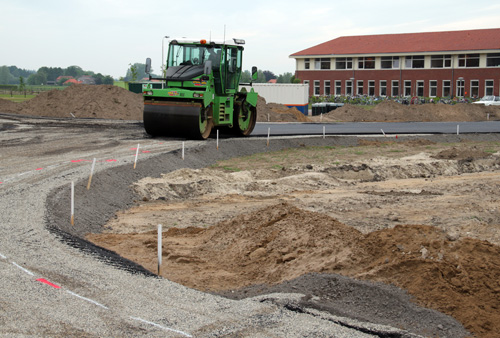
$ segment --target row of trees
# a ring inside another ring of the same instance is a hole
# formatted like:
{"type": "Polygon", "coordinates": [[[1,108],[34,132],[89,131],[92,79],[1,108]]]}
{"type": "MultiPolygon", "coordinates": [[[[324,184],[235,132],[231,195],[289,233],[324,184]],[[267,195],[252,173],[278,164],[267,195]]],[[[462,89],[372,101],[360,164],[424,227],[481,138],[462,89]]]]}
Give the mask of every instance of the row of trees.
{"type": "MultiPolygon", "coordinates": [[[[66,68],[56,67],[42,67],[37,70],[38,71],[21,69],[15,66],[0,66],[0,84],[9,84],[20,85],[21,83],[31,85],[45,85],[49,82],[56,82],[57,78],[61,76],[70,76],[76,79],[84,75],[88,75],[93,77],[96,84],[113,84],[114,81],[112,77],[108,75],[103,75],[100,73],[95,73],[91,71],[84,71],[80,66],[71,66],[66,68]]],[[[68,79],[61,79],[58,84],[61,84],[68,79]]]]}

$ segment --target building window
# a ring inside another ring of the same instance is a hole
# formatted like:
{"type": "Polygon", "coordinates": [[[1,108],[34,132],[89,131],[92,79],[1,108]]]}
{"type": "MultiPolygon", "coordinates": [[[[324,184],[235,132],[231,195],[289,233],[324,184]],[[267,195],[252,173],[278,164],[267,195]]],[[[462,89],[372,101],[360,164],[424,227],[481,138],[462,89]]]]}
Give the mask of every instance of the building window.
{"type": "Polygon", "coordinates": [[[324,83],[324,95],[329,96],[331,94],[330,89],[330,80],[325,80],[324,83]]]}
{"type": "Polygon", "coordinates": [[[451,55],[432,55],[431,58],[431,68],[451,68],[451,55]]]}
{"type": "Polygon", "coordinates": [[[479,80],[471,80],[470,85],[470,97],[479,97],[479,80]]]}
{"type": "Polygon", "coordinates": [[[405,68],[411,69],[416,68],[424,68],[425,58],[423,55],[421,56],[406,56],[405,59],[405,68]]]}
{"type": "Polygon", "coordinates": [[[500,53],[490,53],[488,54],[487,55],[487,67],[500,67],[500,53]]]}
{"type": "Polygon", "coordinates": [[[335,64],[336,63],[335,67],[340,70],[343,69],[352,69],[352,58],[336,58],[335,64]]]}
{"type": "Polygon", "coordinates": [[[375,69],[375,57],[359,57],[358,60],[358,69],[375,69]]]}
{"type": "Polygon", "coordinates": [[[368,82],[368,95],[371,96],[375,96],[375,81],[371,80],[369,81],[368,82]]]}
{"type": "Polygon", "coordinates": [[[315,69],[329,70],[330,68],[330,59],[328,58],[316,58],[315,61],[315,69]]]}
{"type": "Polygon", "coordinates": [[[432,97],[436,97],[437,95],[437,82],[436,80],[433,80],[429,81],[429,96],[432,97]]]}
{"type": "Polygon", "coordinates": [[[488,95],[493,95],[494,85],[494,80],[486,80],[485,83],[485,96],[488,95]]]}
{"type": "Polygon", "coordinates": [[[362,80],[358,80],[357,83],[356,87],[357,91],[357,95],[363,95],[364,91],[363,85],[363,81],[362,80]]]}
{"type": "Polygon", "coordinates": [[[416,84],[416,89],[417,93],[416,96],[423,97],[424,95],[424,81],[417,81],[416,84]]]}
{"type": "Polygon", "coordinates": [[[306,70],[310,69],[310,59],[308,58],[306,58],[304,62],[304,67],[306,70]]]}
{"type": "Polygon", "coordinates": [[[340,96],[342,92],[342,85],[340,80],[336,80],[338,81],[335,81],[335,95],[336,95],[340,96]]]}
{"type": "Polygon", "coordinates": [[[384,69],[399,69],[399,62],[400,60],[399,56],[390,56],[386,57],[381,57],[381,68],[384,69]]]}
{"type": "Polygon", "coordinates": [[[450,97],[451,95],[451,81],[449,80],[443,80],[443,89],[442,96],[445,97],[450,97]]]}
{"type": "Polygon", "coordinates": [[[352,81],[348,80],[346,80],[346,94],[347,96],[351,96],[353,92],[352,91],[352,81]]]}
{"type": "Polygon", "coordinates": [[[460,97],[464,97],[464,91],[465,83],[463,79],[458,79],[456,82],[456,96],[460,97]]]}
{"type": "Polygon", "coordinates": [[[458,59],[458,67],[479,67],[480,54],[459,54],[458,59]]]}
{"type": "Polygon", "coordinates": [[[379,83],[379,88],[380,96],[387,96],[387,81],[383,80],[382,79],[379,83]]]}
{"type": "Polygon", "coordinates": [[[405,80],[404,83],[404,96],[412,96],[411,89],[411,80],[405,80]]]}
{"type": "Polygon", "coordinates": [[[392,89],[391,93],[393,94],[390,94],[394,97],[398,96],[399,94],[399,81],[397,80],[393,80],[392,83],[392,89]]]}
{"type": "Polygon", "coordinates": [[[318,80],[314,80],[314,94],[315,96],[319,96],[320,94],[320,81],[318,80]]]}

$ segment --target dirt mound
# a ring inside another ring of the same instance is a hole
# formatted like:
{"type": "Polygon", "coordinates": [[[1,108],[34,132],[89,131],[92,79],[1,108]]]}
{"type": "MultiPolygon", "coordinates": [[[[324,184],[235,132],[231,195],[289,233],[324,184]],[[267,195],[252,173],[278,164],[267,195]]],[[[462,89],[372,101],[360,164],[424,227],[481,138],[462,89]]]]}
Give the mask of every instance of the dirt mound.
{"type": "Polygon", "coordinates": [[[496,120],[500,119],[500,107],[469,104],[461,104],[449,105],[440,103],[434,104],[405,105],[392,101],[384,101],[372,107],[368,106],[358,106],[347,104],[320,117],[317,116],[312,119],[316,121],[320,119],[324,121],[353,122],[409,122],[418,121],[423,122],[468,121],[475,121],[496,120]]]}
{"type": "Polygon", "coordinates": [[[302,113],[295,108],[289,108],[285,105],[274,103],[266,103],[266,100],[262,97],[258,96],[257,111],[258,111],[257,118],[257,122],[310,122],[310,120],[302,113]]]}
{"type": "Polygon", "coordinates": [[[7,112],[13,112],[17,111],[19,104],[16,103],[9,100],[4,99],[0,98],[0,111],[7,112]]]}
{"type": "Polygon", "coordinates": [[[63,90],[53,90],[41,93],[32,99],[18,104],[15,110],[11,109],[2,109],[2,111],[33,116],[60,117],[94,118],[128,120],[142,120],[143,109],[142,96],[116,86],[106,85],[98,85],[94,86],[86,85],[73,85],[63,90]]]}
{"type": "Polygon", "coordinates": [[[468,161],[484,158],[491,156],[491,153],[486,152],[475,147],[470,148],[466,147],[462,148],[453,147],[442,151],[431,157],[438,159],[461,160],[470,160],[468,161]]]}
{"type": "MultiPolygon", "coordinates": [[[[435,227],[418,225],[402,226],[364,234],[324,214],[306,211],[281,203],[247,214],[243,214],[208,228],[169,229],[164,235],[163,264],[164,277],[199,290],[220,290],[235,289],[254,284],[277,284],[312,272],[333,273],[392,284],[405,289],[418,300],[419,304],[449,314],[462,322],[467,329],[483,337],[493,337],[500,329],[500,314],[497,309],[500,305],[500,248],[487,242],[467,238],[461,239],[454,234],[447,234],[435,227]]],[[[155,248],[156,244],[155,232],[136,234],[110,234],[90,235],[89,239],[109,249],[119,252],[141,251],[144,255],[141,264],[152,271],[156,270],[155,248]]]]}

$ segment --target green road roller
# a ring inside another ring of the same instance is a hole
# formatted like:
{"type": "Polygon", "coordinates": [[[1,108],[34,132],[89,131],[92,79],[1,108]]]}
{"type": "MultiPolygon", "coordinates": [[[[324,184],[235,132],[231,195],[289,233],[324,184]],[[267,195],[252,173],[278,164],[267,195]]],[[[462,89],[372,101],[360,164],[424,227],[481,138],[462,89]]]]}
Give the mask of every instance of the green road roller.
{"type": "MultiPolygon", "coordinates": [[[[256,123],[257,105],[258,94],[252,88],[248,91],[244,89],[239,90],[239,83],[242,70],[242,57],[244,40],[234,39],[222,42],[216,42],[204,40],[179,40],[173,39],[169,43],[166,65],[161,78],[153,78],[149,75],[150,81],[142,85],[144,104],[143,120],[146,132],[152,136],[176,136],[194,139],[207,139],[214,128],[226,130],[232,134],[243,136],[250,135],[256,123]]],[[[149,57],[146,61],[146,73],[151,74],[151,61],[149,57]]],[[[257,68],[252,66],[252,80],[257,78],[257,68]]]]}

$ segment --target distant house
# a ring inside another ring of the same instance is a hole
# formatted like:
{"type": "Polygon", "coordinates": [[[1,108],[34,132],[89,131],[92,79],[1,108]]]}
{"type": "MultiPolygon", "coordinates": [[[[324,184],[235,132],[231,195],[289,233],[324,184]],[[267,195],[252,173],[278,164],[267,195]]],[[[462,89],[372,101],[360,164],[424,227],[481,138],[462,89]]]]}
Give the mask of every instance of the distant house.
{"type": "Polygon", "coordinates": [[[92,76],[86,75],[84,75],[80,77],[79,76],[78,80],[80,83],[85,84],[91,85],[95,85],[95,80],[92,76]]]}
{"type": "Polygon", "coordinates": [[[73,77],[71,76],[60,76],[56,78],[56,83],[58,83],[62,80],[66,80],[73,79],[73,77]]]}
{"type": "Polygon", "coordinates": [[[69,79],[62,84],[64,85],[80,84],[83,83],[75,79],[71,78],[72,79],[69,79]]]}
{"type": "Polygon", "coordinates": [[[269,79],[271,80],[267,81],[267,83],[274,84],[275,84],[277,83],[277,79],[269,79]]]}

